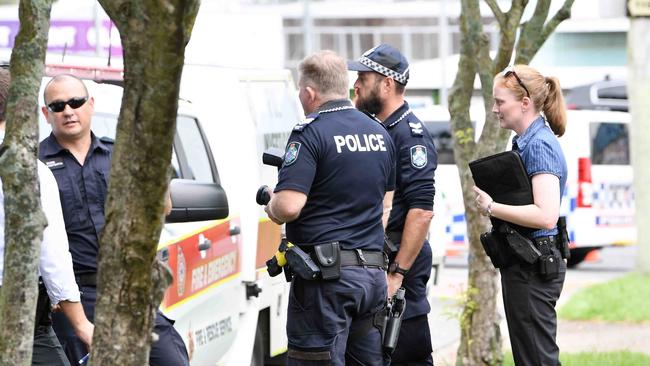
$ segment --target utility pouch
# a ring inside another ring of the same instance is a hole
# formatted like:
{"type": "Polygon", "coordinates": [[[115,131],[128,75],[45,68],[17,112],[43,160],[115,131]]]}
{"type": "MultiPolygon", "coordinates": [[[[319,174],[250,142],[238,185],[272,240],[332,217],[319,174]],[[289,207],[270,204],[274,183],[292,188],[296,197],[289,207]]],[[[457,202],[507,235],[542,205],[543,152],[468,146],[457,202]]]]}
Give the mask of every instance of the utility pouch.
{"type": "Polygon", "coordinates": [[[397,253],[399,248],[398,247],[385,233],[384,235],[384,245],[383,250],[389,260],[393,260],[395,257],[397,253]]]}
{"type": "Polygon", "coordinates": [[[340,278],[340,269],[341,265],[340,254],[340,246],[338,242],[332,242],[334,243],[321,244],[314,246],[314,252],[321,271],[321,275],[324,280],[335,280],[340,278]]]}
{"type": "Polygon", "coordinates": [[[315,280],[319,278],[321,273],[319,268],[309,255],[297,246],[294,245],[288,248],[285,253],[285,257],[290,268],[294,275],[298,275],[305,280],[315,280]]]}
{"type": "Polygon", "coordinates": [[[549,281],[554,279],[558,277],[560,270],[560,261],[563,259],[557,254],[553,253],[542,255],[539,259],[538,265],[539,267],[539,275],[543,281],[549,281]]]}
{"type": "Polygon", "coordinates": [[[566,225],[566,218],[566,216],[559,217],[557,224],[558,232],[558,237],[557,246],[563,259],[569,259],[570,257],[569,238],[566,225]]]}
{"type": "Polygon", "coordinates": [[[512,251],[509,246],[505,244],[505,240],[502,234],[494,231],[482,233],[480,239],[482,245],[485,251],[495,268],[506,268],[514,264],[515,262],[512,251]]]}
{"type": "Polygon", "coordinates": [[[505,241],[513,251],[517,257],[527,263],[532,264],[536,262],[542,254],[535,246],[533,242],[505,223],[502,223],[499,229],[505,236],[505,241]]]}

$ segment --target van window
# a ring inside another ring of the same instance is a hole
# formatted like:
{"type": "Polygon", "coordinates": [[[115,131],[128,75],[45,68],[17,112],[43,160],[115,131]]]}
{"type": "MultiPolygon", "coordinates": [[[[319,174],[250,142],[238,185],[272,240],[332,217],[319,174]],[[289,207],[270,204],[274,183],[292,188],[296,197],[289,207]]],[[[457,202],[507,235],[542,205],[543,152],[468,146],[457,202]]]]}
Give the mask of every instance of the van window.
{"type": "Polygon", "coordinates": [[[214,183],[215,181],[212,171],[212,165],[210,159],[209,151],[207,150],[205,141],[197,121],[193,118],[179,115],[177,119],[177,134],[179,144],[175,144],[179,159],[186,163],[181,165],[181,169],[182,177],[186,179],[192,179],[199,182],[214,183]]]}
{"type": "Polygon", "coordinates": [[[591,147],[591,158],[592,164],[605,165],[630,165],[629,140],[628,124],[605,122],[592,122],[590,125],[591,147]]]}
{"type": "Polygon", "coordinates": [[[455,164],[455,161],[453,149],[453,141],[450,130],[450,123],[447,121],[425,121],[423,123],[433,139],[437,154],[438,160],[438,164],[455,164]]]}

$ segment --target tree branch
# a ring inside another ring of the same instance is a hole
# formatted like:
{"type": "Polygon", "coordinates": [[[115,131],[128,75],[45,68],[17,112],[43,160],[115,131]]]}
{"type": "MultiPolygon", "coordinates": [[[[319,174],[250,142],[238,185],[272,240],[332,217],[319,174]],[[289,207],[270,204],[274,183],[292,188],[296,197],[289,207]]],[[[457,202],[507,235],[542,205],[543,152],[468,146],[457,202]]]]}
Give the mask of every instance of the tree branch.
{"type": "Polygon", "coordinates": [[[499,24],[500,28],[503,29],[506,27],[506,16],[501,10],[496,0],[485,0],[485,1],[492,11],[495,18],[499,24]]]}

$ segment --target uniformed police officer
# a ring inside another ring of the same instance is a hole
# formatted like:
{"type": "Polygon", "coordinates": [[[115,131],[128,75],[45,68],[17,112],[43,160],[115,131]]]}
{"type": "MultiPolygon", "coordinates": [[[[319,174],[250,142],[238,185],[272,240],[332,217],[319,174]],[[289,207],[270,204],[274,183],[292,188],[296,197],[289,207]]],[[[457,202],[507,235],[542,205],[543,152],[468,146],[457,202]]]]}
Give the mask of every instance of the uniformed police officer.
{"type": "MultiPolygon", "coordinates": [[[[517,260],[511,265],[500,269],[504,305],[515,365],[521,366],[560,366],[559,348],[556,342],[557,320],[555,305],[560,296],[566,274],[566,264],[562,257],[562,242],[557,225],[561,202],[566,187],[567,167],[563,152],[557,137],[564,135],[567,119],[562,89],[557,78],[544,76],[536,70],[526,65],[515,65],[507,68],[494,77],[493,95],[495,100],[492,111],[497,116],[500,127],[516,132],[512,148],[520,154],[532,186],[534,204],[522,205],[509,205],[494,201],[490,195],[475,186],[476,206],[483,214],[526,228],[528,232],[521,233],[530,238],[542,255],[533,263],[517,260]]],[[[503,250],[507,249],[509,245],[503,244],[503,250]]]]}
{"type": "MultiPolygon", "coordinates": [[[[66,229],[70,245],[76,279],[83,293],[82,301],[85,312],[89,319],[94,319],[94,310],[96,298],[96,280],[99,237],[105,223],[104,208],[107,191],[113,145],[113,140],[106,138],[97,138],[91,131],[91,124],[94,102],[83,82],[73,75],[62,74],[54,77],[46,86],[44,92],[45,106],[41,109],[52,129],[52,133],[40,143],[39,157],[50,169],[54,175],[58,184],[66,229]]],[[[181,337],[172,327],[172,323],[159,312],[156,318],[154,330],[159,336],[159,340],[151,345],[150,365],[190,365],[186,349],[181,337]]],[[[55,331],[71,363],[75,364],[87,354],[88,350],[71,331],[67,320],[55,314],[53,318],[55,331]]]]}
{"type": "Polygon", "coordinates": [[[287,321],[288,349],[288,365],[383,365],[383,359],[380,330],[372,325],[374,316],[386,306],[387,288],[384,266],[382,217],[384,201],[390,203],[394,186],[394,147],[384,127],[356,109],[348,98],[348,81],[345,61],[331,51],[323,51],[308,57],[299,64],[299,97],[307,117],[304,122],[296,126],[290,136],[275,192],[265,209],[271,219],[278,224],[287,222],[286,233],[288,240],[310,254],[322,269],[322,277],[313,281],[293,275],[287,321]]]}
{"type": "Polygon", "coordinates": [[[432,365],[430,333],[427,317],[430,307],[426,295],[426,285],[430,276],[432,265],[431,248],[426,238],[433,215],[434,183],[434,173],[437,166],[437,155],[433,140],[424,126],[412,112],[404,97],[405,88],[409,77],[409,65],[407,60],[395,47],[385,44],[381,44],[365,52],[358,60],[348,62],[348,70],[358,71],[358,77],[354,85],[357,108],[373,115],[385,124],[397,150],[396,186],[392,209],[386,231],[387,236],[400,248],[391,262],[388,272],[389,297],[401,286],[405,287],[407,304],[397,346],[392,356],[392,364],[432,365]]]}

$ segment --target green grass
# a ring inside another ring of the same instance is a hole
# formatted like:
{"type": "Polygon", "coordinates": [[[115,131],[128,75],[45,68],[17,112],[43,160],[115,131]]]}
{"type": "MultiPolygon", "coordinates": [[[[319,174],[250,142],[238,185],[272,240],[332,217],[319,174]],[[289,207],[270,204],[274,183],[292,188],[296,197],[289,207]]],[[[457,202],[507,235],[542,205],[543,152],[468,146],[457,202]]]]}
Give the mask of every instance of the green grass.
{"type": "Polygon", "coordinates": [[[586,288],[576,293],[565,305],[561,307],[558,313],[561,318],[569,320],[589,320],[643,322],[650,321],[650,279],[650,275],[630,274],[606,283],[586,288]]]}
{"type": "MultiPolygon", "coordinates": [[[[560,353],[560,360],[563,366],[645,366],[650,365],[650,356],[640,353],[625,351],[618,351],[614,352],[602,352],[560,353]]],[[[504,356],[503,366],[515,366],[511,352],[507,352],[504,356]]]]}

